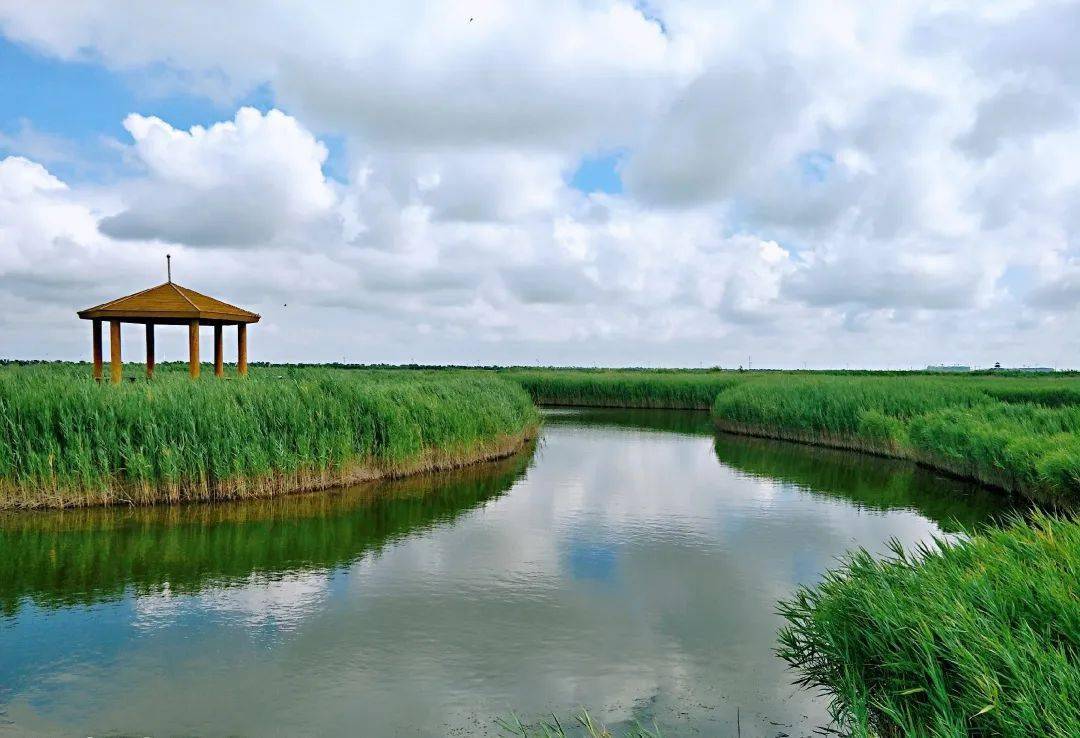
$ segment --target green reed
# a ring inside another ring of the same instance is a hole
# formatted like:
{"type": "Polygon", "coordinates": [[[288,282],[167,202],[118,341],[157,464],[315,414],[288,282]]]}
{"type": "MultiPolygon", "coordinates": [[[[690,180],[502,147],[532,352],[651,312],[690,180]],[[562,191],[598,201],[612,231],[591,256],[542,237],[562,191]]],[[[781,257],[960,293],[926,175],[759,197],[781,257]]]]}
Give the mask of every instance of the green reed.
{"type": "Polygon", "coordinates": [[[788,624],[780,633],[779,655],[800,672],[803,686],[827,690],[834,719],[854,736],[889,735],[950,737],[985,736],[1080,736],[1080,602],[1076,589],[1080,576],[1080,522],[1037,516],[954,543],[937,542],[908,554],[894,542],[891,557],[878,561],[862,550],[848,556],[839,570],[827,574],[817,587],[802,589],[778,607],[788,624]]]}
{"type": "Polygon", "coordinates": [[[626,738],[663,738],[660,729],[654,724],[651,730],[644,727],[637,723],[619,733],[614,732],[601,723],[592,718],[584,708],[565,723],[553,714],[547,719],[540,720],[534,724],[523,723],[517,715],[512,715],[508,718],[499,718],[495,720],[496,726],[506,735],[521,738],[567,738],[571,736],[581,736],[581,738],[615,738],[619,736],[626,738]]]}
{"type": "Polygon", "coordinates": [[[669,409],[708,409],[719,392],[738,382],[738,374],[732,372],[708,371],[547,369],[509,369],[502,371],[503,375],[521,384],[538,404],[553,405],[669,409]]]}
{"type": "Polygon", "coordinates": [[[169,499],[219,497],[224,484],[234,485],[226,496],[262,494],[289,486],[314,487],[352,465],[365,462],[382,467],[407,465],[438,454],[448,463],[456,453],[463,460],[481,446],[528,433],[537,424],[537,414],[527,395],[518,386],[497,377],[462,372],[348,371],[320,369],[260,368],[243,380],[207,377],[191,382],[183,372],[162,367],[153,381],[140,380],[115,386],[95,383],[81,365],[0,368],[0,506],[60,505],[115,501],[153,502],[167,487],[169,499]],[[261,489],[242,483],[252,479],[280,480],[261,489]],[[294,475],[282,485],[280,475],[294,475]]]}
{"type": "Polygon", "coordinates": [[[945,375],[914,372],[739,372],[715,370],[519,369],[501,370],[500,374],[522,385],[539,404],[642,408],[711,409],[714,421],[721,429],[856,450],[908,459],[1048,504],[1069,504],[1080,501],[1080,377],[1073,375],[1010,375],[994,374],[945,375]]]}
{"type": "Polygon", "coordinates": [[[786,376],[765,375],[748,380],[718,395],[711,411],[720,428],[808,442],[858,449],[884,455],[906,458],[1046,503],[1074,503],[1080,500],[1080,406],[1061,400],[1080,386],[1078,380],[980,377],[943,378],[923,376],[898,377],[786,376]]]}

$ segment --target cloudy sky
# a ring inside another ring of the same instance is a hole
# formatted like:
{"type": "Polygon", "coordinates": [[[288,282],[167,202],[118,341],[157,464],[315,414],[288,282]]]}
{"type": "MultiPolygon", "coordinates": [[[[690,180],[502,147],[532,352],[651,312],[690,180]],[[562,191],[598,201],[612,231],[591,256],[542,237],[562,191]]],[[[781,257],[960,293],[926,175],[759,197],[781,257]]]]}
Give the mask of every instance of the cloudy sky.
{"type": "MultiPolygon", "coordinates": [[[[172,253],[176,282],[261,312],[264,320],[250,333],[253,360],[707,366],[918,367],[931,363],[1080,365],[1080,43],[1080,3],[1055,1],[743,2],[572,0],[493,2],[280,3],[253,15],[249,3],[144,3],[133,0],[0,0],[0,357],[81,359],[89,355],[89,326],[74,311],[164,281],[164,254],[172,253]]],[[[165,359],[184,359],[182,330],[162,328],[158,345],[165,359]]],[[[140,331],[128,330],[123,350],[134,358],[143,352],[140,331]]]]}

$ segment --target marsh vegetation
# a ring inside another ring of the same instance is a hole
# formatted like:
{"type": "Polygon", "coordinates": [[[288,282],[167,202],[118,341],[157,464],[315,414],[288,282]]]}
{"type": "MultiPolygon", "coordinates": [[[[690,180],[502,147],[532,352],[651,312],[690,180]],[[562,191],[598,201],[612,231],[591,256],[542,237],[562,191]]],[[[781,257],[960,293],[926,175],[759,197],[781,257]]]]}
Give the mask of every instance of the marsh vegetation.
{"type": "MultiPolygon", "coordinates": [[[[817,585],[802,588],[778,607],[787,624],[781,631],[779,654],[797,670],[801,684],[830,694],[830,713],[838,725],[855,736],[1080,736],[1080,605],[1080,523],[1073,517],[1080,500],[1080,381],[1074,376],[1036,376],[767,372],[531,371],[511,372],[538,401],[608,405],[648,406],[652,392],[660,406],[698,408],[702,391],[715,391],[710,415],[719,430],[906,459],[1028,500],[1062,514],[1017,518],[1007,527],[959,525],[970,536],[906,550],[898,541],[884,560],[858,548],[817,585]]],[[[849,459],[830,475],[827,459],[799,457],[799,464],[782,473],[815,489],[828,489],[836,479],[866,490],[868,503],[878,505],[893,488],[910,498],[911,484],[900,482],[905,472],[873,466],[869,478],[856,473],[861,462],[849,459]]],[[[733,436],[717,438],[717,454],[738,466],[777,477],[776,465],[733,436]]],[[[949,491],[941,484],[922,499],[934,509],[947,510],[949,491]]]]}
{"type": "Polygon", "coordinates": [[[801,672],[804,686],[824,689],[830,694],[833,719],[854,735],[963,736],[1040,736],[1068,738],[1080,732],[1080,607],[1076,595],[1080,572],[1080,524],[1041,516],[1000,529],[990,528],[969,539],[918,546],[911,553],[895,542],[891,555],[879,560],[861,549],[849,555],[839,570],[828,573],[817,587],[801,590],[779,607],[789,624],[781,631],[779,654],[801,672]]]}
{"type": "MultiPolygon", "coordinates": [[[[162,367],[156,379],[112,387],[92,382],[84,365],[0,367],[0,505],[7,508],[216,500],[262,496],[461,465],[509,454],[537,432],[537,404],[592,406],[591,415],[550,415],[552,427],[577,432],[598,428],[648,429],[691,438],[725,430],[711,442],[717,458],[730,469],[869,510],[911,509],[936,521],[938,533],[962,532],[931,545],[894,546],[884,559],[858,548],[817,584],[809,583],[779,605],[784,622],[779,651],[805,685],[828,691],[833,719],[856,735],[1076,735],[1080,727],[1076,696],[1080,691],[1080,604],[1075,595],[1080,569],[1080,526],[1072,516],[1080,499],[1080,379],[1073,377],[843,373],[610,370],[420,370],[260,367],[245,381],[188,381],[181,368],[162,367]],[[999,528],[987,511],[1022,498],[1048,510],[999,528]],[[760,436],[899,459],[890,463],[816,447],[792,455],[746,436],[760,436]],[[945,480],[918,469],[911,462],[970,481],[945,480]],[[618,407],[657,409],[650,415],[625,415],[618,407]]],[[[55,602],[39,582],[83,572],[75,589],[120,595],[132,581],[152,590],[186,580],[141,567],[168,540],[192,537],[143,510],[130,527],[94,529],[97,517],[10,519],[0,545],[12,553],[14,590],[0,593],[4,611],[15,614],[24,596],[42,604],[55,602]],[[121,551],[132,575],[97,583],[98,556],[121,551]]],[[[226,527],[218,527],[198,571],[262,569],[276,538],[246,532],[242,549],[226,527]]],[[[345,532],[319,528],[316,538],[331,566],[345,566],[350,552],[363,549],[345,532]]],[[[605,571],[608,553],[586,550],[582,571],[605,571]]],[[[89,601],[65,588],[59,603],[89,601]]],[[[302,512],[315,498],[286,505],[302,512]]],[[[214,584],[196,575],[193,591],[214,584]]]]}
{"type": "Polygon", "coordinates": [[[853,544],[883,553],[882,542],[895,535],[908,545],[946,531],[953,516],[978,525],[1004,510],[1000,495],[971,497],[967,485],[901,462],[830,450],[828,469],[814,447],[740,436],[738,450],[716,444],[706,413],[598,410],[546,412],[539,450],[457,470],[306,494],[195,504],[0,512],[0,651],[4,677],[0,708],[15,734],[348,734],[362,723],[368,735],[498,734],[493,719],[516,711],[531,730],[555,713],[570,736],[585,733],[571,718],[582,707],[615,737],[655,723],[665,736],[719,735],[753,738],[808,734],[829,719],[820,696],[791,686],[792,674],[773,652],[781,621],[775,600],[813,581],[853,544]],[[934,485],[949,507],[926,505],[934,485]],[[893,483],[875,500],[874,486],[885,477],[893,483]],[[861,462],[842,474],[843,461],[861,462]]]}
{"type": "Polygon", "coordinates": [[[496,376],[458,372],[346,371],[278,367],[259,370],[243,380],[190,379],[177,367],[159,369],[156,379],[113,386],[95,383],[81,365],[0,368],[0,507],[53,507],[116,503],[139,504],[261,496],[318,488],[436,468],[449,468],[510,453],[535,433],[539,418],[527,395],[515,385],[496,376]]]}
{"type": "Polygon", "coordinates": [[[651,370],[508,370],[503,374],[519,383],[541,404],[710,409],[714,422],[721,430],[861,451],[910,460],[1047,504],[1064,506],[1080,501],[1080,378],[1072,376],[932,375],[919,373],[667,371],[651,370]]]}

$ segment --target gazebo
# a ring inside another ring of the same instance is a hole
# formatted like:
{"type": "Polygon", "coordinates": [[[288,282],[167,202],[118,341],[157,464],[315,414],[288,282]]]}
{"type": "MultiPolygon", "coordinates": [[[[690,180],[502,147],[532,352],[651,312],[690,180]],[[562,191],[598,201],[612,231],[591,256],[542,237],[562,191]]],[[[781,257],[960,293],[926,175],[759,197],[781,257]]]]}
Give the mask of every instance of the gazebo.
{"type": "Polygon", "coordinates": [[[112,384],[120,383],[122,374],[121,349],[121,323],[145,324],[146,340],[146,375],[151,379],[154,369],[154,331],[156,325],[188,325],[189,373],[193,379],[200,375],[199,344],[199,330],[202,325],[211,325],[214,329],[214,374],[220,378],[223,374],[223,326],[236,325],[238,342],[237,373],[242,376],[247,374],[247,325],[261,320],[259,315],[200,293],[172,282],[170,269],[169,282],[77,312],[79,318],[92,321],[93,353],[93,374],[96,380],[102,380],[102,321],[108,321],[110,325],[110,363],[112,384]]]}

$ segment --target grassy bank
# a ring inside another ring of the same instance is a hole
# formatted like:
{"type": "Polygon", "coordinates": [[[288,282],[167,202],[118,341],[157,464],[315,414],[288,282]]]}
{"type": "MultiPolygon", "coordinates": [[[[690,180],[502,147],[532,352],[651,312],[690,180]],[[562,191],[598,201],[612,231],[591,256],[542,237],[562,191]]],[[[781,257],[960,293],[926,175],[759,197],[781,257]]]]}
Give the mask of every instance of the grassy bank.
{"type": "Polygon", "coordinates": [[[1034,499],[1045,504],[1074,504],[1080,500],[1080,406],[1063,401],[1073,388],[1055,380],[1028,379],[904,377],[763,377],[747,380],[717,395],[712,411],[715,422],[724,430],[852,449],[906,459],[1034,499]]]}
{"type": "Polygon", "coordinates": [[[0,377],[0,507],[59,507],[117,503],[140,504],[266,496],[466,464],[511,453],[535,432],[539,418],[525,391],[496,376],[462,372],[356,371],[275,368],[258,370],[245,380],[188,380],[181,371],[160,370],[152,384],[142,381],[113,386],[93,382],[81,366],[3,367],[0,377]]]}
{"type": "Polygon", "coordinates": [[[297,572],[334,570],[376,552],[411,532],[454,519],[503,495],[525,472],[533,457],[526,451],[489,464],[469,466],[439,475],[437,483],[428,477],[413,477],[350,487],[340,491],[216,503],[212,505],[162,505],[138,507],[93,507],[59,510],[0,512],[0,616],[14,616],[27,601],[40,608],[53,609],[120,599],[127,593],[143,595],[165,592],[192,594],[257,578],[273,579],[297,572]]]}
{"type": "Polygon", "coordinates": [[[734,385],[738,380],[738,373],[714,371],[575,369],[508,369],[500,372],[504,376],[520,384],[538,404],[549,405],[664,409],[709,409],[720,391],[734,385]]]}
{"type": "Polygon", "coordinates": [[[738,372],[711,370],[516,369],[501,370],[502,376],[519,383],[538,404],[639,408],[711,409],[714,422],[721,430],[854,450],[910,460],[1047,504],[1075,504],[1080,501],[1080,378],[1073,375],[1008,376],[999,374],[943,375],[909,372],[738,372]]]}
{"type": "Polygon", "coordinates": [[[779,608],[789,624],[780,634],[780,655],[802,673],[805,686],[825,689],[831,695],[833,716],[854,735],[953,736],[1050,736],[1065,738],[1080,735],[1080,608],[1076,585],[1080,578],[1080,523],[1037,517],[1032,521],[985,532],[971,539],[906,554],[897,547],[892,557],[879,562],[864,552],[856,553],[814,589],[803,589],[779,608]]]}

